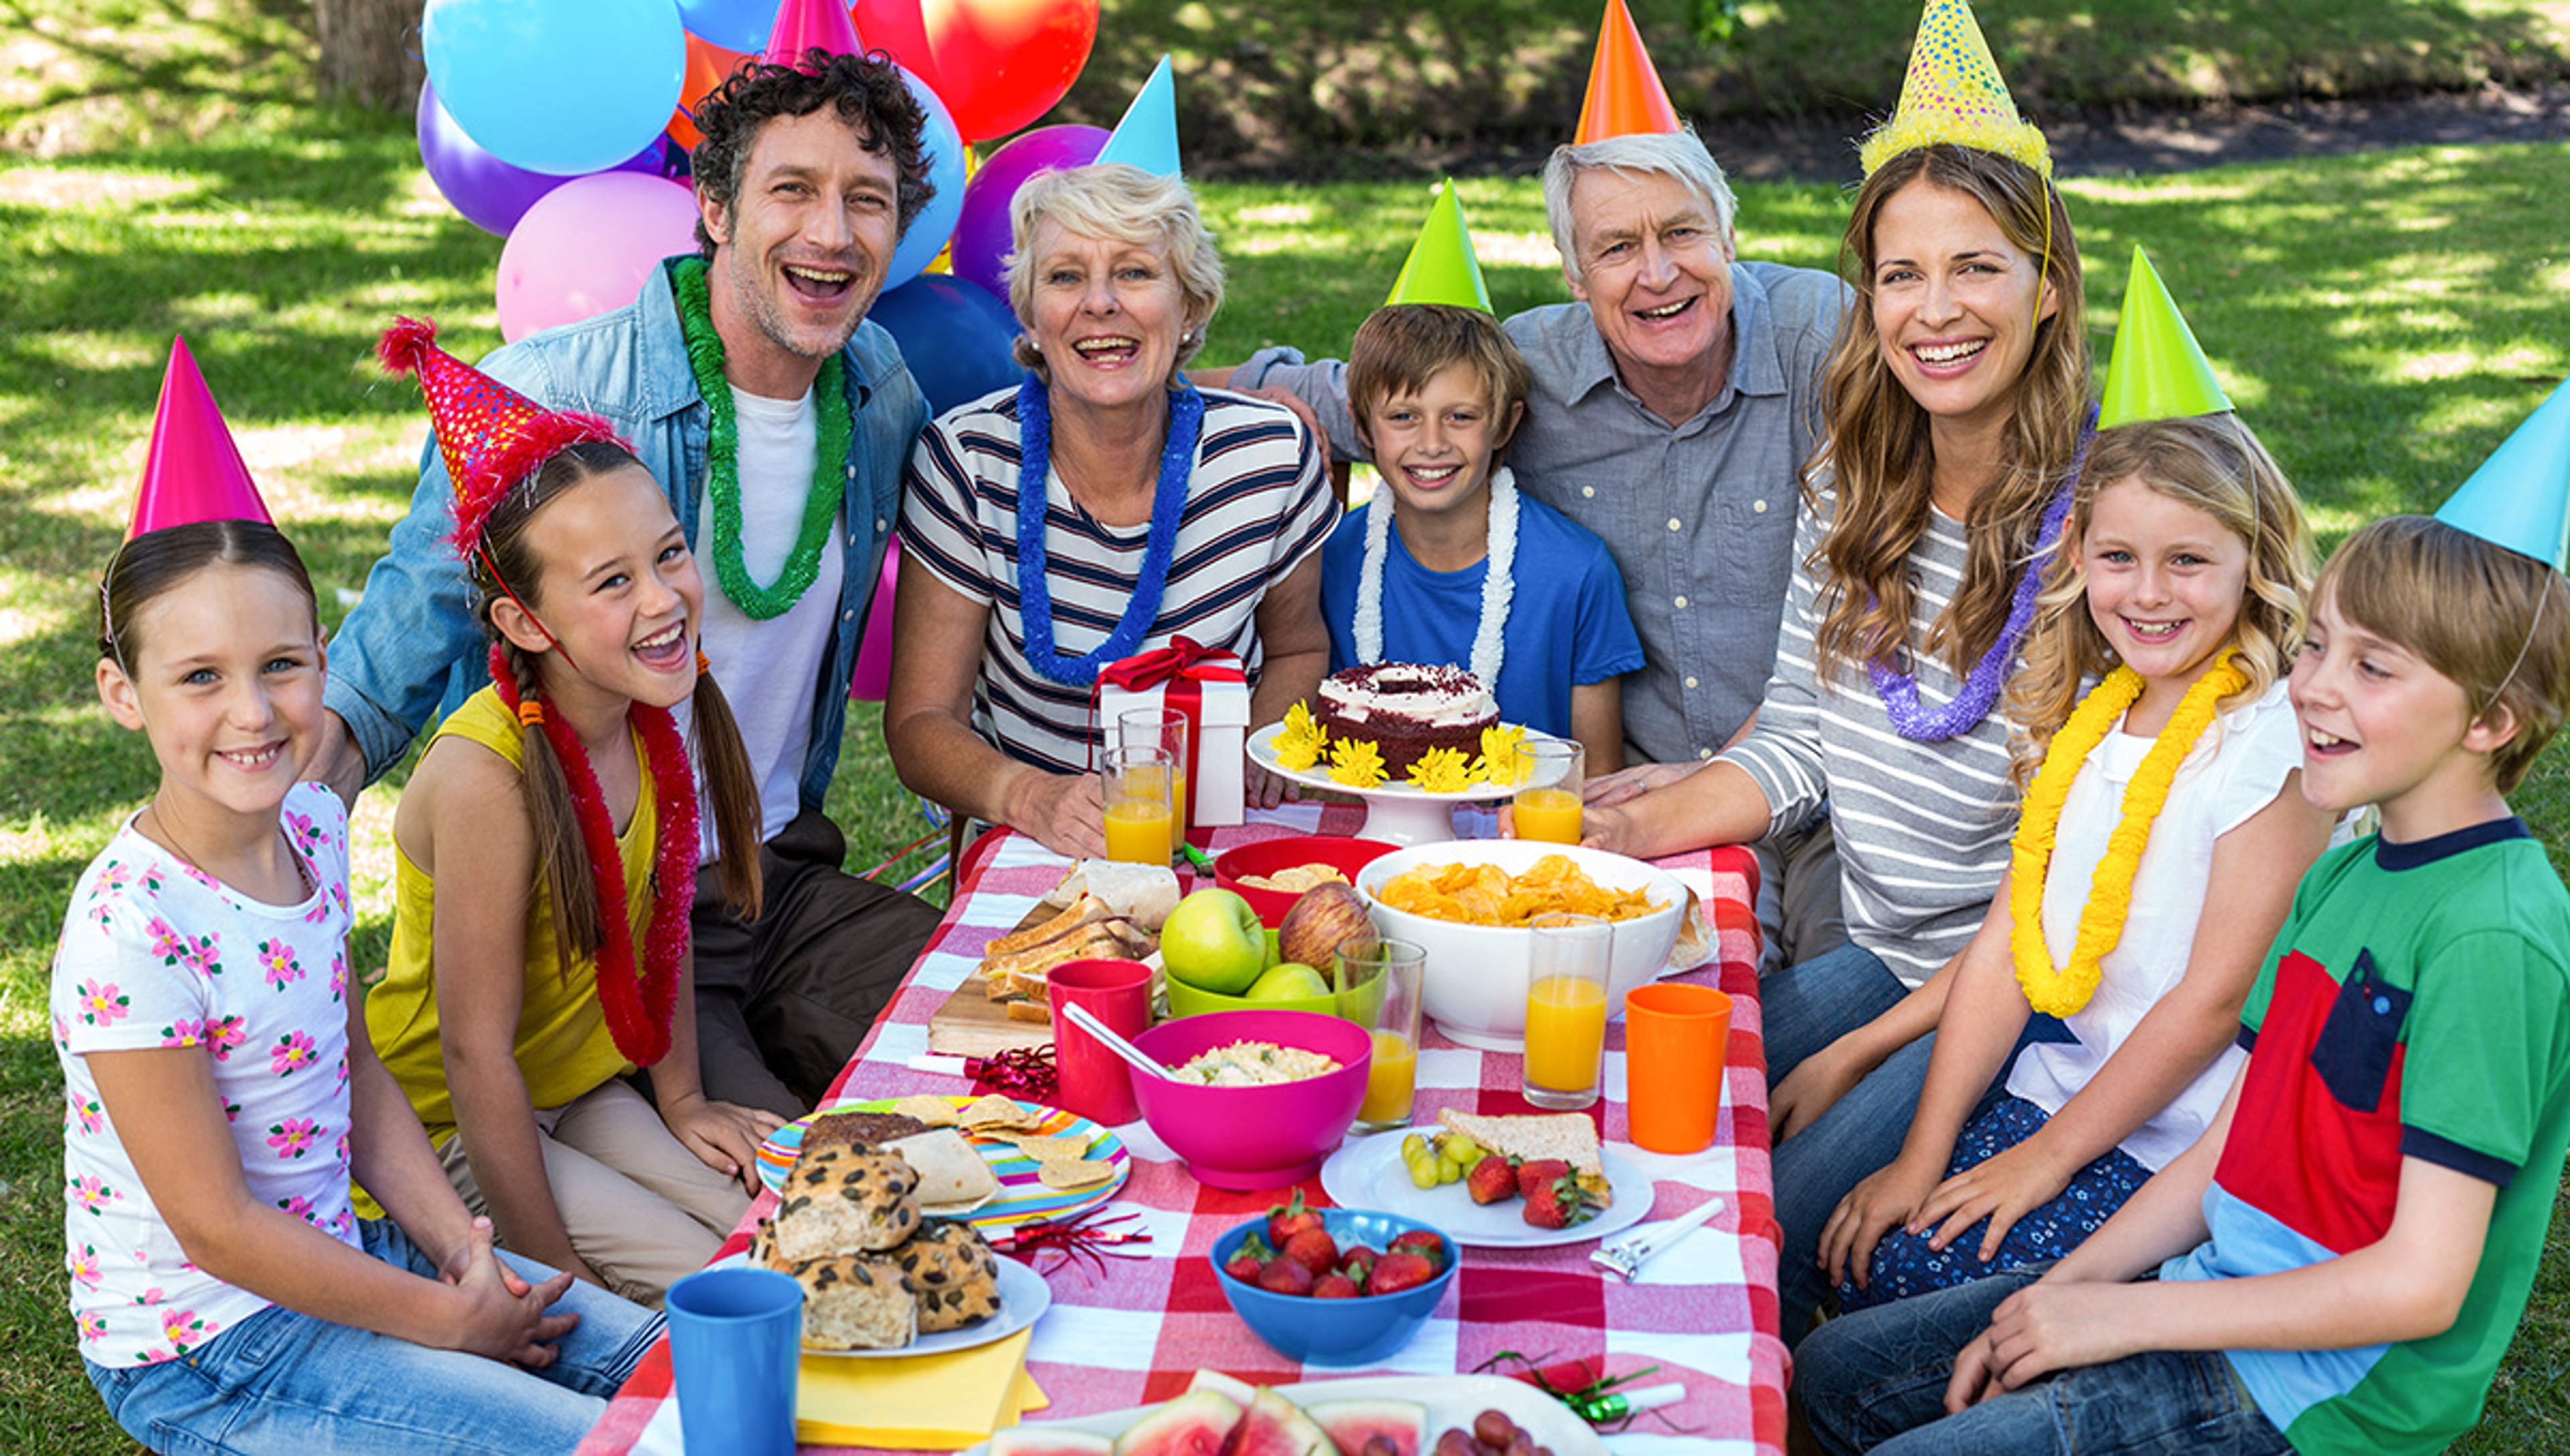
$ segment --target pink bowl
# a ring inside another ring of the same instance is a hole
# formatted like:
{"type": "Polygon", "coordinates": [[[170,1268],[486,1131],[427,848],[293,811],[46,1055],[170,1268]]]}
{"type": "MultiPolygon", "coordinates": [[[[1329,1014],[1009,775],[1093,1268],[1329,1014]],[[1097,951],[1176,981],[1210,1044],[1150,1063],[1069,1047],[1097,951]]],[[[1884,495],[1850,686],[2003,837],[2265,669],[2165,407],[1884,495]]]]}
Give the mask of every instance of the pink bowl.
{"type": "Polygon", "coordinates": [[[1165,1066],[1175,1067],[1212,1048],[1249,1040],[1319,1052],[1340,1062],[1337,1070],[1299,1081],[1266,1086],[1206,1087],[1135,1074],[1131,1085],[1144,1122],[1202,1184],[1228,1190],[1253,1191],[1286,1187],[1313,1175],[1352,1125],[1366,1091],[1373,1045],[1371,1032],[1341,1017],[1308,1011],[1243,1010],[1218,1012],[1162,1022],[1133,1039],[1136,1046],[1165,1066]]]}
{"type": "Polygon", "coordinates": [[[1237,883],[1244,876],[1270,876],[1282,870],[1317,862],[1338,869],[1352,884],[1364,866],[1400,847],[1389,843],[1348,837],[1311,835],[1274,838],[1237,847],[1218,856],[1214,865],[1216,887],[1241,894],[1269,928],[1276,928],[1302,893],[1245,887],[1237,883]]]}

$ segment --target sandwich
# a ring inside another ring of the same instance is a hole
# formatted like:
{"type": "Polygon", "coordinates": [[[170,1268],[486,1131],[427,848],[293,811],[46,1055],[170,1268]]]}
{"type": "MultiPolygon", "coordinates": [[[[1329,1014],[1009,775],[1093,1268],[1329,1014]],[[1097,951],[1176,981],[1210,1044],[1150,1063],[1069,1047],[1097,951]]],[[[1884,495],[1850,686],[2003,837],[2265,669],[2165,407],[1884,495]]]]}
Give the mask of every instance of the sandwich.
{"type": "Polygon", "coordinates": [[[1050,1020],[1048,972],[1056,966],[1083,958],[1136,958],[1156,949],[1156,938],[1094,897],[1084,897],[1046,922],[990,941],[980,968],[990,1000],[1002,1004],[1009,1018],[1043,1023],[1050,1020]]]}
{"type": "Polygon", "coordinates": [[[1483,1149],[1520,1163],[1553,1158],[1566,1162],[1579,1189],[1591,1207],[1602,1210],[1611,1204],[1611,1190],[1603,1170],[1595,1124],[1585,1115],[1577,1113],[1497,1116],[1465,1113],[1448,1108],[1438,1111],[1440,1127],[1469,1139],[1483,1149]]]}
{"type": "Polygon", "coordinates": [[[1165,865],[1126,864],[1100,860],[1078,860],[1042,903],[1047,906],[1071,907],[1084,898],[1094,899],[1146,931],[1156,933],[1181,897],[1175,873],[1165,865]]]}

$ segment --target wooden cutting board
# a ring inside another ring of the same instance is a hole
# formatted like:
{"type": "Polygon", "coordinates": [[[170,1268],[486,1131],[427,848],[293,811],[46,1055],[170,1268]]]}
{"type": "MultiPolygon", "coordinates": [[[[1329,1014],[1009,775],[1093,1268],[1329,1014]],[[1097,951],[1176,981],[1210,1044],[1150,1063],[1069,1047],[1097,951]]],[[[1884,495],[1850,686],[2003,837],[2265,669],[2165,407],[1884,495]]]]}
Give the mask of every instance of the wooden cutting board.
{"type": "Polygon", "coordinates": [[[928,1031],[928,1050],[934,1054],[986,1057],[1005,1050],[1049,1045],[1053,1039],[1049,1022],[1020,1020],[1009,1017],[1002,1005],[989,999],[986,980],[976,971],[932,1014],[928,1031]]]}

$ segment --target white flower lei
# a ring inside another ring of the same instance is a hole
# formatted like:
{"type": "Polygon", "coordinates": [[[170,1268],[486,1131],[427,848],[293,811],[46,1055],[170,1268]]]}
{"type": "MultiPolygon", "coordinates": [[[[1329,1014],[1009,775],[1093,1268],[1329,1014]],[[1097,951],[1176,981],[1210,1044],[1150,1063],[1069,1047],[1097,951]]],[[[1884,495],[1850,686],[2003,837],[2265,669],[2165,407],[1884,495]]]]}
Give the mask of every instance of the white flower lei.
{"type": "MultiPolygon", "coordinates": [[[[1503,654],[1503,634],[1513,597],[1512,565],[1517,540],[1519,497],[1509,470],[1502,466],[1491,477],[1487,532],[1488,549],[1480,618],[1468,668],[1495,694],[1503,654]]],[[[1383,580],[1393,515],[1391,491],[1388,484],[1369,506],[1365,547],[1353,626],[1358,656],[1366,664],[1383,661],[1383,580]]]]}

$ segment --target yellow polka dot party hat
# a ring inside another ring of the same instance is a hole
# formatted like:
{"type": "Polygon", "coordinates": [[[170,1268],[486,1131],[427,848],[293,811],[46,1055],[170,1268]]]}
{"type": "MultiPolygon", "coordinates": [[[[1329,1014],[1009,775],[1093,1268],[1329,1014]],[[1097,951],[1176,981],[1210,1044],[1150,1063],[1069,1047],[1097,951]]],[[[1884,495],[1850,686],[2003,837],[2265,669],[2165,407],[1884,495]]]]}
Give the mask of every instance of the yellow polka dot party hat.
{"type": "Polygon", "coordinates": [[[2040,131],[2020,118],[1967,0],[1927,0],[1895,117],[1865,140],[1859,153],[1864,174],[1870,176],[1896,156],[1935,143],[1961,146],[2009,157],[2049,180],[2053,169],[2048,147],[2040,131]]]}

